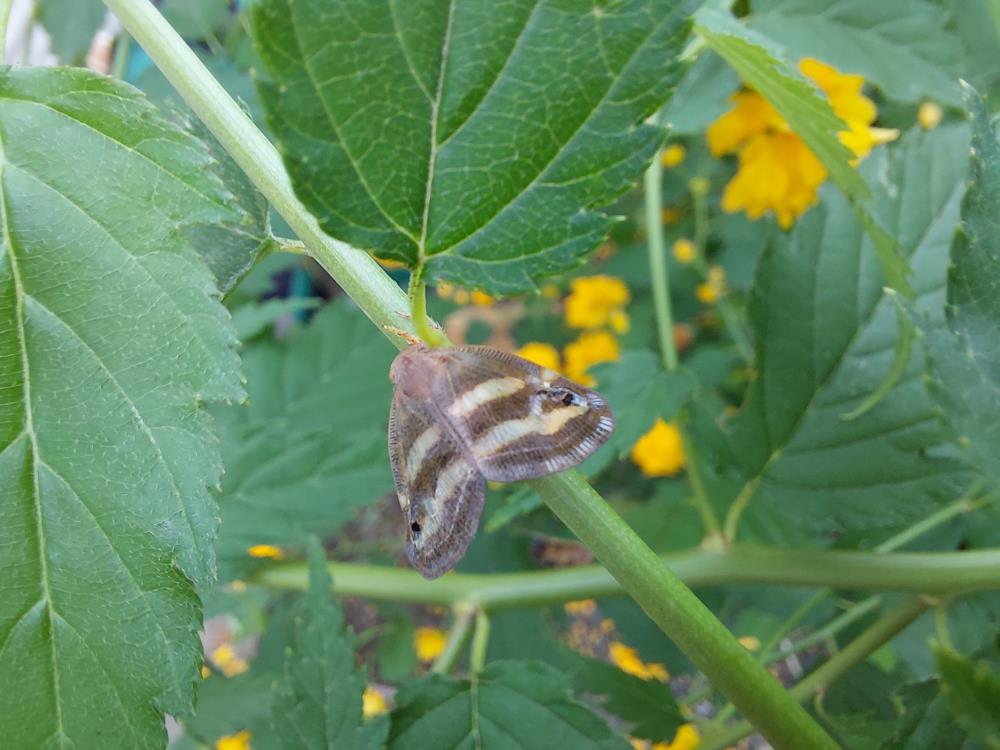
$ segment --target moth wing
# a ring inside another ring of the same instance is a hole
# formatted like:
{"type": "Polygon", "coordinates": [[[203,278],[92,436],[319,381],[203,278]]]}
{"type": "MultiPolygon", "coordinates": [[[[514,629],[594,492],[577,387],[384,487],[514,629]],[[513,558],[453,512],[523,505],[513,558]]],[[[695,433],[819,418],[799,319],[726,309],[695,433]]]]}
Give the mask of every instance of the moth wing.
{"type": "Polygon", "coordinates": [[[488,481],[511,482],[540,477],[576,466],[593,453],[609,438],[614,428],[613,417],[605,399],[598,393],[519,357],[492,348],[471,346],[456,348],[440,356],[451,356],[456,361],[438,381],[434,406],[471,461],[488,481]]]}
{"type": "Polygon", "coordinates": [[[390,411],[389,434],[390,462],[398,498],[406,526],[406,551],[409,562],[427,578],[436,578],[452,569],[463,557],[477,529],[485,498],[486,482],[482,475],[467,459],[446,427],[439,424],[436,414],[427,402],[406,397],[397,390],[394,394],[390,411]]]}

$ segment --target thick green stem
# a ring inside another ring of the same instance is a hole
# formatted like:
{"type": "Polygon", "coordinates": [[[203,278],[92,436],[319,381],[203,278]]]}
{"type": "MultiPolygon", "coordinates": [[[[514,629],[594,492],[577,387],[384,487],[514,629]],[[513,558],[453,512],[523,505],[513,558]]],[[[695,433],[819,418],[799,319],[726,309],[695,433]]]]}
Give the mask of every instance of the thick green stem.
{"type": "MultiPolygon", "coordinates": [[[[917,597],[888,612],[845,647],[791,689],[791,694],[799,701],[803,701],[828,687],[854,665],[860,662],[907,627],[923,613],[927,605],[917,597]]],[[[755,729],[749,722],[741,721],[727,728],[718,734],[705,736],[698,750],[717,750],[731,746],[755,729]]]]}
{"type": "MultiPolygon", "coordinates": [[[[1000,548],[954,552],[899,553],[889,554],[832,550],[783,550],[747,545],[737,545],[722,551],[699,549],[665,555],[656,559],[691,587],[737,584],[758,584],[840,588],[873,591],[892,591],[945,595],[1000,589],[1000,548]]],[[[452,573],[430,582],[412,570],[348,563],[329,563],[337,592],[378,600],[451,606],[464,602],[473,603],[488,611],[555,604],[581,599],[622,595],[626,591],[607,570],[597,565],[543,571],[485,574],[452,573]]],[[[305,562],[287,562],[264,568],[253,576],[255,582],[281,589],[306,590],[309,578],[305,562]]]]}
{"type": "Polygon", "coordinates": [[[413,326],[417,334],[423,342],[432,347],[446,346],[449,342],[443,331],[433,325],[428,318],[426,308],[426,290],[421,271],[417,270],[412,273],[409,282],[408,299],[413,326]]]}
{"type": "Polygon", "coordinates": [[[412,331],[405,295],[366,252],[330,238],[321,229],[315,219],[296,198],[281,159],[274,147],[205,67],[194,53],[148,0],[104,0],[125,28],[142,47],[177,91],[264,196],[304,243],[310,255],[317,260],[376,325],[401,349],[407,343],[391,333],[392,328],[412,331]]]}
{"type": "Polygon", "coordinates": [[[550,508],[588,548],[649,616],[685,653],[721,692],[725,694],[778,750],[807,747],[820,750],[837,746],[801,706],[792,701],[784,689],[746,650],[705,606],[620,517],[576,472],[565,472],[530,483],[550,508]]]}
{"type": "Polygon", "coordinates": [[[473,675],[481,672],[486,662],[486,654],[488,645],[490,630],[490,622],[489,617],[486,612],[481,609],[476,611],[475,618],[475,627],[470,650],[470,671],[473,675]]]}

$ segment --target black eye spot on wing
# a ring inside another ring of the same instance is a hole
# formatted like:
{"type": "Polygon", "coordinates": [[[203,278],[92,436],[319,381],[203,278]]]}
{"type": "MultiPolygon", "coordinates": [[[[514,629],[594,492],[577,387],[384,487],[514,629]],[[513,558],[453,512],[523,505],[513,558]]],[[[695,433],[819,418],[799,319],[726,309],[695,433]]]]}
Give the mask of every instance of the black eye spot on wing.
{"type": "Polygon", "coordinates": [[[422,527],[421,526],[418,522],[414,521],[415,522],[412,522],[410,527],[412,532],[416,534],[420,532],[422,527]]]}
{"type": "Polygon", "coordinates": [[[566,392],[562,399],[562,403],[567,406],[573,405],[576,400],[575,395],[569,392],[566,392]]]}

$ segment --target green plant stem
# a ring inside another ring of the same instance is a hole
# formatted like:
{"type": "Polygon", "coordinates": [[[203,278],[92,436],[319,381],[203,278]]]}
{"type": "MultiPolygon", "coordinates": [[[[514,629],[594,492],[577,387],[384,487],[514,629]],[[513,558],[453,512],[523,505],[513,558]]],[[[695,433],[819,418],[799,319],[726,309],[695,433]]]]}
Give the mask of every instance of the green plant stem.
{"type": "Polygon", "coordinates": [[[6,39],[10,13],[14,0],[0,0],[0,63],[3,65],[6,45],[6,39]]]}
{"type": "MultiPolygon", "coordinates": [[[[913,598],[886,613],[844,648],[793,687],[789,692],[800,702],[827,688],[853,666],[860,662],[907,627],[925,611],[927,603],[918,598],[913,598]]],[[[755,730],[749,722],[741,721],[726,728],[718,733],[705,736],[698,750],[719,750],[730,746],[755,730]]]]}
{"type": "Polygon", "coordinates": [[[837,747],[826,733],[800,706],[790,699],[783,687],[760,665],[705,606],[599,495],[575,472],[565,472],[529,482],[552,511],[591,550],[606,569],[721,692],[726,695],[769,741],[778,750],[807,747],[818,750],[837,747]]]}
{"type": "Polygon", "coordinates": [[[763,475],[759,475],[748,482],[743,486],[730,507],[724,522],[724,539],[728,545],[734,542],[740,518],[748,506],[758,486],[763,475]]]}
{"type": "Polygon", "coordinates": [[[871,596],[853,605],[837,617],[825,625],[793,644],[792,648],[786,651],[778,650],[769,650],[764,656],[763,661],[768,664],[798,653],[815,644],[830,638],[866,615],[877,610],[883,601],[880,596],[871,596]]]}
{"type": "Polygon", "coordinates": [[[315,219],[296,198],[279,153],[148,0],[104,0],[125,28],[142,47],[188,105],[208,128],[258,189],[304,243],[310,255],[316,259],[384,334],[402,349],[408,343],[391,332],[394,328],[412,332],[405,295],[366,252],[335,240],[324,234],[315,219]]]}
{"type": "Polygon", "coordinates": [[[650,274],[660,351],[665,369],[671,371],[677,367],[678,357],[673,334],[673,324],[669,285],[669,280],[661,215],[662,197],[662,169],[661,156],[662,150],[658,150],[644,176],[644,204],[650,274]]]}
{"type": "Polygon", "coordinates": [[[419,270],[411,273],[408,292],[408,300],[413,326],[420,339],[430,346],[435,347],[445,346],[449,343],[445,334],[431,323],[427,315],[426,306],[426,290],[422,275],[419,270]]]}
{"type": "Polygon", "coordinates": [[[475,628],[472,640],[472,645],[470,651],[470,672],[474,674],[481,672],[486,662],[486,654],[488,645],[490,630],[490,622],[488,614],[480,608],[475,614],[475,628]]]}
{"type": "MultiPolygon", "coordinates": [[[[697,549],[665,555],[656,559],[691,587],[737,584],[757,584],[817,587],[825,586],[871,591],[892,591],[945,595],[1000,589],[1000,548],[952,552],[882,553],[833,550],[785,550],[741,544],[722,551],[697,549]]],[[[412,570],[350,563],[329,563],[337,592],[378,600],[450,606],[464,602],[474,603],[489,612],[508,608],[542,606],[581,599],[623,595],[623,587],[608,571],[597,565],[551,570],[514,573],[476,574],[453,573],[431,582],[412,570]]],[[[252,581],[280,589],[305,590],[309,582],[305,562],[279,562],[254,574],[252,581]]]]}
{"type": "Polygon", "coordinates": [[[472,631],[471,627],[476,615],[477,610],[473,607],[468,605],[455,605],[454,610],[454,623],[443,650],[431,667],[431,671],[444,674],[448,673],[453,667],[469,639],[472,631]]]}
{"type": "MultiPolygon", "coordinates": [[[[666,256],[661,214],[662,200],[662,176],[661,148],[655,155],[644,176],[644,205],[649,265],[660,351],[664,367],[668,372],[678,367],[678,355],[674,338],[668,267],[666,256]]],[[[687,430],[681,425],[681,438],[685,453],[687,471],[694,493],[692,501],[702,520],[709,545],[722,541],[721,527],[713,508],[702,477],[699,456],[687,430]]]]}

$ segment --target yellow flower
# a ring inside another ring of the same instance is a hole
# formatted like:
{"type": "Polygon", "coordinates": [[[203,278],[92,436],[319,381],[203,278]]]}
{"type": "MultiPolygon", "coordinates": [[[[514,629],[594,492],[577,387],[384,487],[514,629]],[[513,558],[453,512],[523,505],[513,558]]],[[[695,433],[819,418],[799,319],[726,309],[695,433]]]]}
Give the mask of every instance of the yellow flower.
{"type": "Polygon", "coordinates": [[[612,641],[609,645],[609,658],[620,670],[646,680],[655,679],[666,682],[669,675],[664,665],[656,663],[644,663],[639,657],[636,650],[618,641],[612,641]]]}
{"type": "Polygon", "coordinates": [[[688,187],[691,193],[698,196],[707,195],[710,189],[710,181],[706,178],[701,176],[697,176],[690,179],[688,183],[688,187]]]}
{"type": "Polygon", "coordinates": [[[265,558],[277,560],[282,560],[285,556],[281,548],[274,545],[264,544],[258,544],[248,548],[247,551],[250,556],[258,558],[265,558]]]}
{"type": "Polygon", "coordinates": [[[616,333],[620,335],[627,333],[630,328],[630,320],[627,314],[621,309],[616,309],[610,313],[608,322],[611,329],[616,333]]]}
{"type": "Polygon", "coordinates": [[[673,739],[670,743],[658,743],[652,746],[651,750],[695,750],[700,744],[700,736],[696,727],[693,724],[688,723],[680,725],[673,739]]]}
{"type": "Polygon", "coordinates": [[[676,260],[684,265],[690,263],[697,257],[697,248],[694,242],[686,238],[679,238],[673,243],[672,248],[673,254],[676,260]]]}
{"type": "Polygon", "coordinates": [[[223,736],[217,739],[215,743],[216,750],[250,750],[252,735],[248,730],[243,730],[235,734],[223,736]]]}
{"type": "Polygon", "coordinates": [[[390,270],[403,268],[407,265],[401,261],[390,259],[386,259],[375,256],[375,260],[383,267],[390,270]]]}
{"type": "Polygon", "coordinates": [[[751,652],[756,651],[761,647],[760,639],[755,636],[743,636],[738,638],[738,642],[751,652]]]}
{"type": "Polygon", "coordinates": [[[682,163],[686,155],[686,151],[683,145],[679,144],[672,144],[664,149],[661,154],[661,163],[664,168],[672,168],[677,166],[682,163]]]}
{"type": "Polygon", "coordinates": [[[565,319],[569,326],[583,329],[598,328],[608,324],[613,313],[621,312],[630,299],[628,287],[621,279],[605,275],[573,278],[570,293],[565,300],[565,319]]]}
{"type": "Polygon", "coordinates": [[[620,347],[616,338],[606,331],[598,330],[584,332],[579,337],[564,348],[564,373],[571,379],[583,385],[590,386],[596,384],[594,378],[587,373],[588,368],[598,363],[618,360],[620,353],[620,347]]]}
{"type": "Polygon", "coordinates": [[[597,608],[595,599],[587,599],[585,600],[572,601],[564,604],[564,609],[566,613],[579,616],[585,616],[593,614],[597,608]]]}
{"type": "Polygon", "coordinates": [[[550,344],[539,342],[528,342],[517,350],[517,355],[542,367],[558,372],[560,371],[560,356],[558,350],[550,344]]]}
{"type": "Polygon", "coordinates": [[[232,677],[246,672],[249,666],[246,660],[237,655],[231,644],[227,642],[221,644],[211,652],[210,659],[225,676],[232,677]]]}
{"type": "Polygon", "coordinates": [[[446,640],[444,633],[439,629],[430,627],[420,627],[415,630],[414,635],[414,647],[418,660],[425,663],[433,661],[443,650],[445,646],[446,640]]]}
{"type": "Polygon", "coordinates": [[[440,281],[435,289],[438,296],[443,299],[449,299],[453,296],[455,289],[454,285],[449,282],[444,281],[440,281]]]}
{"type": "Polygon", "coordinates": [[[466,290],[462,289],[457,289],[454,293],[453,298],[455,303],[462,306],[469,304],[471,297],[470,293],[466,290]]]}
{"type": "Polygon", "coordinates": [[[705,304],[711,304],[717,301],[726,291],[726,279],[724,269],[718,266],[711,266],[708,271],[706,281],[698,285],[695,291],[696,296],[698,300],[705,304]]]}
{"type": "Polygon", "coordinates": [[[676,425],[657,418],[653,427],[635,443],[631,452],[631,458],[639,467],[644,475],[651,477],[673,476],[679,473],[685,466],[685,455],[680,431],[676,425]]]}
{"type": "Polygon", "coordinates": [[[200,669],[201,675],[203,679],[207,679],[211,676],[212,672],[208,666],[203,664],[200,669]]]}
{"type": "MultiPolygon", "coordinates": [[[[754,91],[736,93],[731,99],[733,107],[710,126],[707,132],[708,145],[715,156],[739,152],[739,170],[723,191],[722,209],[730,213],[745,211],[751,219],[756,219],[768,212],[774,212],[781,226],[786,229],[817,200],[817,190],[828,175],[825,168],[768,102],[754,91]]],[[[833,110],[849,126],[837,136],[858,158],[864,157],[876,145],[895,138],[899,132],[871,127],[877,113],[874,103],[861,93],[864,83],[862,76],[841,73],[832,67],[812,58],[806,58],[799,63],[802,73],[812,79],[825,94],[833,110]]]]}
{"type": "Polygon", "coordinates": [[[364,718],[371,718],[380,714],[385,713],[388,709],[388,705],[384,696],[377,690],[372,685],[368,685],[363,694],[363,704],[362,709],[364,718]]]}
{"type": "Polygon", "coordinates": [[[495,298],[488,294],[480,290],[474,290],[471,294],[471,301],[475,306],[484,307],[492,305],[495,301],[495,298]]]}
{"type": "Polygon", "coordinates": [[[934,129],[941,121],[943,117],[943,110],[939,105],[933,102],[927,101],[921,104],[917,113],[917,120],[921,127],[926,130],[934,129]]]}

